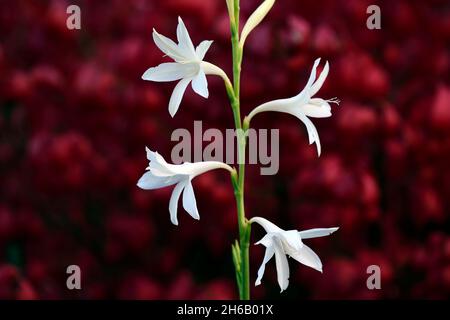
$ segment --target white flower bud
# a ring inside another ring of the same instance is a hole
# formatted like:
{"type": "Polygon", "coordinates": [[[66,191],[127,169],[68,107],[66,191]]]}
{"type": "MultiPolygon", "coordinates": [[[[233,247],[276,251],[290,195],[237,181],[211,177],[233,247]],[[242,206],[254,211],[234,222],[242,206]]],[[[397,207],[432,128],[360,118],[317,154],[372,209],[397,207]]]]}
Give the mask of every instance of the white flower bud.
{"type": "Polygon", "coordinates": [[[241,34],[240,45],[242,49],[243,47],[246,39],[253,29],[257,26],[258,26],[268,13],[271,9],[275,2],[275,0],[265,0],[255,11],[249,18],[246,23],[241,34]]]}

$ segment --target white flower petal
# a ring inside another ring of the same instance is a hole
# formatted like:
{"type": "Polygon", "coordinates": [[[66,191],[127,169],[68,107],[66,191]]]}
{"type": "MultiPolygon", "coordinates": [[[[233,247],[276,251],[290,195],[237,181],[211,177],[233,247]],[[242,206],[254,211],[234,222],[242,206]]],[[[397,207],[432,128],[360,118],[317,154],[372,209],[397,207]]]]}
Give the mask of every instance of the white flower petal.
{"type": "Polygon", "coordinates": [[[281,233],[285,231],[283,230],[271,222],[264,218],[260,217],[254,217],[250,219],[251,224],[252,223],[257,223],[263,227],[267,234],[268,233],[281,233]]]}
{"type": "Polygon", "coordinates": [[[180,80],[176,86],[175,87],[169,102],[169,112],[172,117],[175,115],[181,103],[181,101],[183,97],[187,87],[192,79],[190,78],[187,78],[180,80]]]}
{"type": "Polygon", "coordinates": [[[317,148],[318,156],[320,156],[321,152],[321,147],[319,135],[316,128],[309,118],[300,110],[295,110],[292,114],[300,119],[305,125],[307,129],[310,144],[315,143],[317,148]]]}
{"type": "Polygon", "coordinates": [[[199,162],[191,163],[187,162],[181,165],[177,165],[177,170],[176,168],[177,173],[182,174],[188,174],[190,175],[192,180],[195,176],[196,176],[212,170],[219,169],[224,169],[233,172],[233,168],[232,168],[228,165],[222,162],[214,161],[207,161],[203,162],[199,162]]]}
{"type": "Polygon", "coordinates": [[[335,228],[318,228],[301,231],[299,233],[300,237],[303,239],[315,238],[320,237],[326,236],[330,235],[339,229],[338,227],[333,227],[335,228]]]}
{"type": "Polygon", "coordinates": [[[178,225],[177,213],[178,205],[178,201],[181,194],[181,193],[186,185],[186,181],[182,181],[177,184],[172,192],[172,194],[169,203],[169,210],[171,222],[175,225],[178,225]]]}
{"type": "Polygon", "coordinates": [[[287,231],[283,231],[280,235],[282,238],[283,242],[284,242],[290,247],[295,250],[299,250],[303,245],[301,238],[297,230],[291,230],[287,231]]]}
{"type": "Polygon", "coordinates": [[[139,180],[137,184],[138,187],[144,190],[152,190],[166,187],[174,184],[178,181],[172,177],[162,177],[156,176],[150,172],[147,172],[143,174],[143,175],[139,180]]]}
{"type": "Polygon", "coordinates": [[[311,87],[309,93],[311,97],[315,95],[321,88],[327,77],[329,72],[329,65],[328,60],[325,64],[324,68],[317,80],[314,83],[311,87]]]}
{"type": "Polygon", "coordinates": [[[196,51],[196,55],[199,60],[203,60],[206,54],[213,42],[214,41],[204,40],[206,41],[203,41],[197,46],[196,51]]]}
{"type": "Polygon", "coordinates": [[[192,163],[186,162],[182,164],[178,165],[171,164],[167,163],[163,157],[157,152],[153,152],[146,146],[147,158],[150,162],[148,169],[155,175],[159,177],[164,177],[177,175],[180,176],[190,176],[192,180],[196,176],[204,173],[211,170],[220,169],[224,169],[233,172],[233,169],[228,165],[224,163],[215,161],[209,161],[192,163]]]}
{"type": "Polygon", "coordinates": [[[273,244],[271,245],[266,247],[264,258],[262,263],[259,269],[257,274],[258,274],[257,278],[255,282],[255,286],[257,286],[261,284],[261,281],[265,271],[265,266],[268,261],[272,258],[275,253],[273,244]]]}
{"type": "Polygon", "coordinates": [[[315,252],[306,245],[303,245],[303,246],[300,250],[296,251],[288,252],[288,253],[292,258],[305,265],[321,272],[322,272],[322,264],[320,259],[315,252]]]}
{"type": "Polygon", "coordinates": [[[196,60],[196,54],[194,46],[188,32],[186,27],[182,19],[179,16],[178,21],[177,32],[178,46],[182,51],[184,56],[188,57],[192,60],[196,60]]]}
{"type": "Polygon", "coordinates": [[[332,116],[331,111],[331,107],[328,102],[322,99],[318,98],[314,98],[310,100],[310,103],[302,105],[301,108],[302,111],[306,116],[316,118],[324,118],[332,116]]]}
{"type": "Polygon", "coordinates": [[[143,74],[142,78],[143,80],[159,82],[166,82],[179,80],[193,74],[195,71],[195,67],[191,64],[169,63],[163,63],[156,67],[150,68],[143,74]]]}
{"type": "Polygon", "coordinates": [[[146,155],[148,160],[153,162],[157,162],[163,164],[163,165],[167,164],[167,163],[163,157],[157,152],[155,151],[153,151],[147,147],[146,148],[146,155]]]}
{"type": "Polygon", "coordinates": [[[196,176],[210,170],[216,169],[218,168],[206,169],[210,167],[206,164],[205,167],[201,166],[205,163],[203,162],[193,163],[185,162],[185,163],[177,165],[172,164],[168,164],[167,166],[170,171],[175,175],[182,176],[186,177],[186,176],[190,177],[191,180],[196,176]],[[197,166],[194,166],[194,164],[198,164],[198,167],[200,167],[204,169],[200,174],[197,170],[197,166]]]}
{"type": "Polygon", "coordinates": [[[183,196],[183,206],[184,208],[194,219],[199,220],[200,218],[198,211],[194,192],[193,187],[191,181],[188,181],[185,188],[184,187],[183,196]]]}
{"type": "Polygon", "coordinates": [[[311,97],[310,93],[311,89],[311,87],[313,84],[316,78],[316,71],[317,67],[319,64],[321,59],[319,58],[315,60],[315,61],[311,71],[310,76],[307,83],[304,88],[298,95],[293,98],[296,102],[296,103],[301,105],[308,101],[311,97]]]}
{"type": "Polygon", "coordinates": [[[260,244],[266,247],[272,246],[273,244],[273,242],[272,237],[276,234],[271,233],[267,233],[262,239],[255,243],[255,245],[260,245],[260,244]]]}
{"type": "Polygon", "coordinates": [[[150,149],[146,147],[147,158],[150,162],[150,163],[147,169],[148,169],[156,176],[160,177],[164,177],[173,176],[174,172],[171,170],[170,166],[165,160],[158,152],[154,152],[150,150],[150,149]]]}
{"type": "Polygon", "coordinates": [[[196,175],[211,170],[218,168],[224,168],[232,170],[229,166],[220,162],[205,162],[191,163],[187,162],[179,165],[170,164],[166,162],[164,158],[157,152],[152,151],[146,147],[147,154],[147,158],[150,162],[148,169],[155,175],[160,177],[171,176],[177,175],[182,176],[196,175]]]}
{"type": "Polygon", "coordinates": [[[276,265],[278,282],[281,289],[281,292],[285,290],[288,286],[289,282],[289,266],[287,258],[285,253],[283,249],[281,241],[276,237],[274,237],[274,246],[276,265]]]}
{"type": "Polygon", "coordinates": [[[192,87],[194,91],[195,92],[201,96],[205,98],[209,97],[208,85],[205,73],[202,69],[200,69],[198,74],[192,81],[192,87]]]}
{"type": "Polygon", "coordinates": [[[153,32],[153,39],[158,48],[165,54],[173,59],[173,60],[178,61],[182,61],[186,60],[186,58],[183,53],[174,41],[160,34],[154,29],[153,32]]]}

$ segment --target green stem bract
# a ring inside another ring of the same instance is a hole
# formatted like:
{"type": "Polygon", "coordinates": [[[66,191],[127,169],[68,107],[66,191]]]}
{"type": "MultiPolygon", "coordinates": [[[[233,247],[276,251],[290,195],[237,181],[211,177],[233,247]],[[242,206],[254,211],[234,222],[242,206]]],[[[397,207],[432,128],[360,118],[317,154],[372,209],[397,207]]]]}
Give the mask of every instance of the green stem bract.
{"type": "Polygon", "coordinates": [[[233,177],[233,187],[236,200],[239,231],[239,242],[235,243],[232,249],[233,253],[233,261],[235,266],[237,283],[241,300],[250,300],[249,250],[250,236],[251,229],[245,215],[244,195],[245,173],[245,163],[246,143],[245,132],[242,132],[242,121],[240,111],[240,84],[242,57],[242,50],[239,44],[239,21],[240,11],[239,0],[234,0],[234,21],[230,21],[233,61],[233,88],[227,87],[227,92],[230,99],[233,115],[235,127],[238,132],[237,136],[238,142],[238,157],[239,167],[237,177],[233,177]]]}

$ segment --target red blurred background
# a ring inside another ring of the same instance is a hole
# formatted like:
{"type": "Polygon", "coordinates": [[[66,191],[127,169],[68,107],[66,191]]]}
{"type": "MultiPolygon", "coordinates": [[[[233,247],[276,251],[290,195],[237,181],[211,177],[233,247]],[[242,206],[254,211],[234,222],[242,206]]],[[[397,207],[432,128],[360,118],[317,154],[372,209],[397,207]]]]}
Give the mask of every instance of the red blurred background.
{"type": "MultiPolygon", "coordinates": [[[[230,245],[237,233],[235,203],[228,175],[217,171],[196,178],[194,185],[202,218],[198,223],[181,211],[179,228],[169,222],[168,204],[171,188],[149,192],[138,189],[135,184],[147,165],[144,145],[157,150],[169,159],[173,143],[169,138],[175,128],[193,129],[193,120],[203,120],[203,127],[232,128],[232,116],[221,80],[209,78],[211,96],[207,101],[188,91],[174,120],[170,117],[166,106],[175,83],[157,84],[140,80],[144,70],[165,60],[151,39],[152,28],[174,38],[178,15],[182,16],[196,45],[204,39],[216,40],[205,58],[231,73],[228,17],[224,0],[34,1],[30,0],[0,1],[0,9],[0,241],[0,299],[107,298],[132,299],[220,299],[236,298],[230,245]],[[66,266],[76,264],[82,268],[82,291],[66,289],[66,266]],[[81,6],[82,30],[66,29],[66,8],[70,3],[81,6]]],[[[450,18],[448,1],[278,0],[269,16],[248,39],[244,60],[242,91],[244,115],[263,101],[292,96],[302,90],[316,56],[330,60],[330,75],[319,96],[326,98],[337,96],[343,101],[328,119],[315,119],[322,141],[323,155],[317,160],[315,146],[308,146],[305,127],[295,118],[281,114],[259,115],[252,124],[259,128],[280,128],[280,172],[275,176],[259,176],[259,166],[253,165],[248,169],[246,204],[248,216],[265,216],[286,229],[340,226],[340,230],[331,237],[308,241],[324,262],[324,275],[291,261],[291,282],[288,290],[280,295],[273,261],[268,265],[262,285],[251,290],[254,298],[309,299],[448,298],[450,293],[450,168],[450,94],[449,69],[450,18]],[[382,30],[366,29],[367,8],[372,3],[381,7],[382,30]],[[382,267],[381,290],[366,289],[367,267],[374,264],[382,267]]],[[[252,283],[263,256],[263,248],[251,246],[252,283]]],[[[247,17],[260,1],[241,0],[243,16],[247,17]]],[[[258,240],[263,233],[255,227],[251,242],[258,240]]]]}

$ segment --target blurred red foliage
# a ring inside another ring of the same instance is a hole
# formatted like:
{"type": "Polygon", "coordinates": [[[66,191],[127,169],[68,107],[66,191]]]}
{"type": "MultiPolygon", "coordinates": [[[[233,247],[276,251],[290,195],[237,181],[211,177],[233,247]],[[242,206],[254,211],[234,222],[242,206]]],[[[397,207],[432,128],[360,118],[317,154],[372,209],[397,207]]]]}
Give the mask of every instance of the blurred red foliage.
{"type": "MultiPolygon", "coordinates": [[[[228,176],[219,172],[197,178],[194,183],[202,219],[199,223],[180,214],[180,227],[171,226],[168,216],[168,190],[140,191],[135,185],[147,164],[143,147],[147,145],[169,157],[171,130],[181,127],[191,129],[193,120],[200,120],[212,127],[231,128],[232,117],[221,81],[210,78],[211,98],[206,101],[188,92],[176,117],[172,120],[166,108],[173,84],[154,84],[140,80],[144,70],[163,61],[150,36],[153,26],[163,34],[174,35],[177,15],[182,16],[195,43],[205,39],[216,40],[206,58],[229,72],[231,59],[225,1],[182,0],[74,1],[82,10],[82,30],[66,29],[66,1],[17,1],[0,2],[0,180],[0,299],[116,298],[125,299],[236,299],[230,244],[236,236],[235,208],[228,176]],[[82,269],[82,291],[66,289],[66,266],[77,263],[82,269]]],[[[276,176],[260,177],[257,165],[250,166],[247,181],[247,214],[265,216],[285,228],[342,227],[330,239],[310,241],[324,262],[324,275],[292,263],[291,284],[284,296],[316,299],[443,298],[450,297],[450,166],[450,51],[450,9],[448,1],[375,1],[382,9],[382,30],[366,29],[366,9],[372,0],[312,1],[278,0],[269,16],[248,39],[243,68],[243,115],[264,101],[295,95],[303,86],[316,56],[330,60],[331,72],[321,94],[325,98],[337,96],[344,102],[333,110],[333,117],[316,121],[322,139],[323,155],[319,160],[307,141],[303,124],[285,115],[258,116],[253,124],[261,128],[281,128],[280,171],[276,176]],[[375,264],[382,268],[382,291],[366,289],[367,266],[375,264]]],[[[252,289],[254,298],[279,297],[274,265],[270,265],[262,286],[252,289]]],[[[262,257],[262,249],[255,246],[251,253],[252,282],[262,257]]],[[[259,1],[242,1],[243,19],[249,15],[259,1]]],[[[254,240],[262,234],[255,227],[254,240]]]]}

